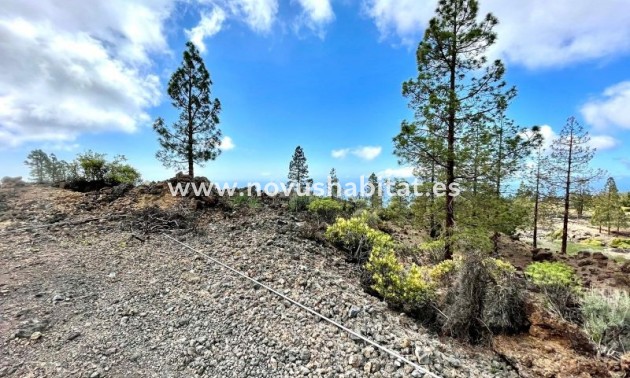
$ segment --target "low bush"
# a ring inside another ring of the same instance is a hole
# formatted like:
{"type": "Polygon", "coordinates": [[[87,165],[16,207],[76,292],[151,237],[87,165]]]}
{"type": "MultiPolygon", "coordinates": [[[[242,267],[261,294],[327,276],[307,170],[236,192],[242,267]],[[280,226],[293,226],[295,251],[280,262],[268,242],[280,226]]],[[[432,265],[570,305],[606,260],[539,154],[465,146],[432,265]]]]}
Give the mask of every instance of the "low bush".
{"type": "Polygon", "coordinates": [[[576,287],[580,285],[573,269],[565,263],[559,262],[534,262],[526,267],[525,271],[525,275],[529,277],[536,286],[559,286],[576,287]]]}
{"type": "Polygon", "coordinates": [[[235,208],[260,208],[260,201],[257,196],[241,195],[236,195],[231,197],[230,197],[232,204],[235,208]]]}
{"type": "Polygon", "coordinates": [[[516,275],[517,271],[515,267],[509,263],[499,259],[490,258],[485,260],[492,282],[486,292],[483,315],[484,322],[493,333],[516,333],[526,328],[529,324],[525,309],[525,288],[524,281],[516,275]]]}
{"type": "Polygon", "coordinates": [[[332,198],[317,198],[308,204],[308,211],[318,216],[318,218],[326,222],[333,222],[337,217],[343,210],[343,205],[339,201],[332,198]]]}
{"type": "Polygon", "coordinates": [[[546,298],[549,310],[568,320],[575,321],[579,321],[579,297],[581,285],[573,269],[569,266],[560,262],[536,262],[527,266],[525,270],[525,275],[542,291],[546,298]]]}
{"type": "Polygon", "coordinates": [[[122,163],[125,161],[125,157],[117,157],[114,161],[106,165],[107,171],[105,176],[105,180],[117,184],[126,184],[135,185],[139,183],[141,178],[141,174],[134,168],[130,165],[122,163]]]}
{"type": "Polygon", "coordinates": [[[26,185],[27,184],[23,181],[21,176],[16,177],[12,177],[4,176],[0,181],[0,186],[5,187],[21,187],[26,185]]]}
{"type": "Polygon", "coordinates": [[[630,239],[626,239],[616,238],[611,241],[610,246],[610,247],[620,249],[630,249],[630,239]]]}
{"type": "Polygon", "coordinates": [[[436,305],[438,283],[431,279],[432,269],[428,267],[412,265],[407,271],[396,257],[394,250],[390,245],[377,245],[373,249],[365,266],[366,270],[371,274],[372,289],[386,300],[391,307],[408,312],[429,326],[435,321],[436,305]]]}
{"type": "Polygon", "coordinates": [[[596,345],[601,354],[618,353],[622,354],[630,349],[630,296],[627,292],[618,290],[605,291],[599,290],[592,290],[585,293],[581,302],[582,307],[583,325],[585,331],[596,345]]]}
{"type": "Polygon", "coordinates": [[[308,210],[308,206],[313,200],[313,196],[304,196],[294,195],[290,197],[288,205],[289,210],[293,212],[303,212],[308,210]]]}
{"type": "Polygon", "coordinates": [[[486,297],[487,288],[490,281],[489,275],[480,253],[472,253],[467,255],[452,285],[448,290],[447,301],[444,312],[446,317],[445,321],[442,327],[443,331],[451,336],[473,343],[477,343],[486,337],[490,333],[483,321],[484,302],[486,297]]]}
{"type": "Polygon", "coordinates": [[[402,283],[401,276],[404,270],[402,264],[398,261],[393,248],[389,245],[378,245],[373,248],[365,265],[365,267],[371,276],[372,288],[385,299],[398,305],[402,305],[401,299],[402,283]]]}
{"type": "Polygon", "coordinates": [[[579,244],[580,244],[592,247],[600,247],[605,246],[605,244],[602,240],[591,238],[590,239],[586,239],[579,242],[579,244]]]}
{"type": "Polygon", "coordinates": [[[362,264],[368,259],[370,250],[376,246],[393,248],[393,240],[390,236],[369,226],[367,222],[367,217],[364,213],[363,215],[349,218],[350,219],[338,218],[332,225],[327,228],[325,235],[328,240],[342,249],[347,252],[349,260],[355,262],[362,264]]]}
{"type": "Polygon", "coordinates": [[[356,217],[363,217],[368,226],[374,229],[380,229],[382,223],[376,212],[366,209],[362,210],[358,210],[351,216],[356,217]]]}
{"type": "Polygon", "coordinates": [[[562,238],[563,230],[561,229],[559,229],[549,234],[549,239],[551,239],[553,241],[558,240],[562,238]]]}
{"type": "Polygon", "coordinates": [[[456,260],[454,268],[456,274],[453,284],[449,287],[444,311],[446,318],[442,328],[445,333],[472,343],[476,343],[489,338],[496,333],[517,332],[526,328],[528,324],[525,308],[523,281],[516,276],[516,269],[510,264],[502,260],[486,257],[485,253],[471,252],[458,262],[456,260]]]}
{"type": "Polygon", "coordinates": [[[422,253],[426,255],[429,259],[431,261],[436,263],[444,260],[446,245],[444,240],[440,239],[439,240],[435,240],[427,242],[420,244],[419,248],[422,253]]]}

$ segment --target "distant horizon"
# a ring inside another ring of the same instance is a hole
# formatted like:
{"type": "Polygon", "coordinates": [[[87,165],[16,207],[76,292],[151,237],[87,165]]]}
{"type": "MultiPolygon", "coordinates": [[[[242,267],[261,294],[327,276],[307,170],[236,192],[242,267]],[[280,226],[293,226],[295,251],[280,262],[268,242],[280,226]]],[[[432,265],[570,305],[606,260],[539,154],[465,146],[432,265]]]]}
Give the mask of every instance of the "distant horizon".
{"type": "MultiPolygon", "coordinates": [[[[4,62],[0,80],[0,160],[4,162],[0,175],[29,177],[23,162],[29,151],[40,148],[67,161],[83,150],[126,156],[146,180],[165,180],[177,172],[163,167],[154,157],[159,145],[151,124],[159,116],[172,123],[178,117],[165,91],[170,76],[180,63],[185,41],[192,40],[199,49],[213,80],[212,95],[222,100],[219,127],[223,132],[223,154],[196,172],[213,180],[241,182],[285,178],[295,145],[303,146],[313,177],[321,178],[335,167],[341,179],[382,172],[393,177],[409,177],[411,167],[398,164],[391,140],[400,130],[400,121],[414,117],[401,93],[402,83],[417,75],[415,51],[438,0],[428,2],[363,0],[344,3],[323,1],[315,8],[304,7],[301,2],[269,0],[259,7],[230,6],[226,1],[185,3],[174,0],[147,3],[133,0],[143,17],[127,17],[127,4],[111,2],[70,7],[39,7],[35,10],[17,1],[0,17],[0,35],[5,42],[0,47],[4,62]]],[[[606,169],[624,192],[630,190],[630,159],[625,151],[630,139],[630,88],[630,44],[630,25],[623,15],[630,14],[630,3],[608,0],[600,6],[586,0],[560,2],[544,14],[537,11],[538,1],[510,4],[495,0],[480,0],[482,14],[491,10],[499,19],[497,44],[489,56],[502,58],[507,68],[507,84],[517,86],[518,94],[507,114],[523,127],[540,125],[549,140],[556,136],[569,116],[576,116],[593,137],[591,146],[599,148],[592,167],[606,169]],[[571,8],[572,18],[564,17],[564,10],[571,8]]]]}

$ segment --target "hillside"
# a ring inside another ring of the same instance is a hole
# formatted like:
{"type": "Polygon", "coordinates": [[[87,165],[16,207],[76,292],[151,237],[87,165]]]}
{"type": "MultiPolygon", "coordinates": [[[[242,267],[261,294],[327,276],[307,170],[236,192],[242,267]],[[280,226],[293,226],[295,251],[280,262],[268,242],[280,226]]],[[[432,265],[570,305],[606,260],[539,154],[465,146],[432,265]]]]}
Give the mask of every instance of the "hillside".
{"type": "MultiPolygon", "coordinates": [[[[125,225],[129,207],[141,207],[151,195],[141,195],[137,189],[113,202],[98,202],[93,194],[79,194],[58,189],[32,186],[8,195],[0,249],[0,294],[2,299],[0,365],[0,377],[78,376],[82,377],[129,376],[175,377],[180,376],[346,376],[410,376],[412,369],[260,288],[211,263],[158,234],[150,234],[144,242],[134,238],[125,225]],[[50,227],[25,227],[44,224],[50,227]],[[85,219],[99,219],[80,224],[85,219]]],[[[188,234],[177,238],[274,288],[415,361],[441,376],[516,377],[516,372],[491,352],[460,346],[449,340],[441,341],[419,327],[409,317],[388,310],[386,304],[362,291],[352,266],[334,249],[300,237],[300,222],[281,209],[266,208],[238,214],[216,210],[203,213],[204,235],[188,234]]],[[[167,204],[170,198],[155,195],[152,202],[167,204]]]]}
{"type": "MultiPolygon", "coordinates": [[[[540,309],[530,307],[530,334],[496,337],[493,346],[470,347],[433,334],[407,315],[390,310],[383,301],[363,291],[356,266],[347,262],[341,253],[327,243],[306,239],[307,221],[288,212],[282,199],[263,199],[259,207],[234,209],[213,200],[205,203],[206,210],[190,210],[201,206],[196,199],[175,199],[167,194],[163,184],[110,190],[83,194],[54,188],[35,186],[2,190],[5,204],[1,223],[3,242],[0,247],[0,294],[3,302],[0,323],[2,339],[0,376],[68,376],[97,377],[126,375],[139,376],[299,376],[420,376],[407,365],[238,276],[164,236],[168,234],[209,255],[409,359],[441,377],[575,376],[606,376],[620,366],[592,360],[587,352],[575,349],[576,330],[548,319],[540,309]],[[197,217],[197,231],[187,229],[197,217]]],[[[523,245],[505,238],[502,251],[517,267],[533,257],[523,245]]],[[[394,235],[404,240],[403,232],[394,231],[394,235]]]]}

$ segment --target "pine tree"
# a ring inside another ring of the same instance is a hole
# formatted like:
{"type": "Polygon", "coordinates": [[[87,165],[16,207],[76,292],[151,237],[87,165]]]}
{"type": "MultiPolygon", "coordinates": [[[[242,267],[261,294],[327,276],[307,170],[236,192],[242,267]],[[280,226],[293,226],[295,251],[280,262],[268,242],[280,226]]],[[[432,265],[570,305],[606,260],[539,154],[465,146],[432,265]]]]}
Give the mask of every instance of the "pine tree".
{"type": "Polygon", "coordinates": [[[331,197],[337,199],[341,197],[341,190],[338,177],[335,168],[332,168],[329,175],[330,181],[330,185],[329,192],[331,197]]]}
{"type": "Polygon", "coordinates": [[[590,187],[590,181],[585,179],[577,178],[575,181],[575,189],[572,193],[572,200],[573,206],[577,214],[578,219],[582,218],[582,217],[587,206],[589,206],[591,201],[592,195],[590,187]]]}
{"type": "Polygon", "coordinates": [[[37,149],[30,152],[25,162],[24,162],[30,169],[30,173],[31,177],[36,183],[40,184],[48,182],[49,178],[47,175],[47,168],[50,163],[50,158],[45,152],[40,149],[37,149]]]}
{"type": "Polygon", "coordinates": [[[382,189],[377,176],[374,172],[368,178],[368,182],[366,186],[366,192],[368,193],[371,207],[373,209],[379,209],[383,207],[382,189]]]}
{"type": "Polygon", "coordinates": [[[594,225],[598,225],[601,233],[602,226],[606,226],[608,234],[610,234],[613,227],[616,227],[618,231],[627,224],[626,215],[622,208],[621,197],[613,177],[609,177],[603,190],[595,202],[595,209],[591,221],[594,225]]]}
{"type": "Polygon", "coordinates": [[[396,211],[401,212],[401,216],[408,209],[410,202],[409,184],[406,180],[402,179],[395,179],[393,183],[390,186],[390,199],[388,207],[391,209],[395,209],[396,211]]]}
{"type": "Polygon", "coordinates": [[[47,162],[46,169],[47,175],[52,183],[56,183],[64,180],[66,175],[65,170],[67,164],[64,160],[59,160],[54,153],[51,153],[47,162]]]}
{"type": "Polygon", "coordinates": [[[542,145],[539,144],[534,155],[532,165],[527,177],[532,188],[531,193],[534,204],[533,211],[533,238],[532,242],[533,248],[537,248],[538,238],[538,233],[541,216],[541,211],[542,205],[549,192],[551,189],[551,182],[547,173],[548,171],[546,153],[542,145]]]}
{"type": "Polygon", "coordinates": [[[562,180],[559,184],[563,192],[564,204],[563,216],[562,245],[561,249],[562,253],[566,253],[568,240],[568,228],[571,193],[577,179],[589,181],[593,180],[601,175],[601,171],[592,171],[589,167],[589,163],[593,157],[595,150],[587,146],[590,141],[588,133],[584,131],[582,127],[574,117],[569,117],[559,136],[552,144],[552,149],[551,160],[553,164],[554,174],[562,180]]]}
{"type": "Polygon", "coordinates": [[[303,150],[301,146],[297,146],[292,157],[292,159],[289,165],[289,174],[288,172],[289,185],[293,185],[295,189],[299,190],[303,192],[305,189],[312,181],[309,177],[309,172],[306,158],[303,150]]]}
{"type": "Polygon", "coordinates": [[[206,161],[215,160],[220,154],[221,132],[217,127],[221,105],[218,99],[211,99],[211,89],[212,81],[198,50],[192,42],[187,42],[182,64],[171,76],[168,86],[168,93],[172,101],[172,105],[180,111],[179,119],[168,128],[163,119],[159,117],[152,126],[159,136],[158,140],[162,148],[155,156],[167,167],[174,168],[188,167],[188,175],[194,178],[194,164],[203,165],[206,161]]]}
{"type": "MultiPolygon", "coordinates": [[[[474,140],[488,140],[492,134],[486,128],[491,116],[503,112],[516,93],[515,88],[507,88],[503,78],[505,70],[500,60],[489,63],[484,55],[488,48],[495,43],[496,35],[493,30],[498,21],[493,15],[488,14],[479,22],[477,16],[479,8],[477,0],[440,0],[436,17],[432,19],[417,52],[418,78],[403,83],[403,95],[410,99],[410,106],[415,112],[415,122],[403,122],[400,133],[395,139],[396,154],[403,161],[417,166],[432,161],[438,170],[443,170],[447,192],[444,208],[445,218],[446,259],[452,258],[452,238],[456,217],[455,200],[456,188],[453,184],[462,179],[471,180],[470,171],[472,156],[479,159],[490,155],[484,147],[465,142],[474,140]]],[[[477,163],[476,168],[486,168],[477,163]]]]}

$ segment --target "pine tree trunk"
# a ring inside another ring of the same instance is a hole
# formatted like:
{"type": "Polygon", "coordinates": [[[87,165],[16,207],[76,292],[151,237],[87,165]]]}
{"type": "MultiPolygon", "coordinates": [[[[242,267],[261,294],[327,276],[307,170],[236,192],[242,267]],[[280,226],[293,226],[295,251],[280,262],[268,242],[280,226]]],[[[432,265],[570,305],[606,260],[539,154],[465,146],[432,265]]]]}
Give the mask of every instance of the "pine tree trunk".
{"type": "Polygon", "coordinates": [[[564,206],[563,229],[561,253],[566,254],[567,253],[568,231],[568,227],[570,204],[570,196],[571,176],[573,144],[573,131],[571,131],[569,148],[568,161],[567,174],[565,191],[564,206]]]}
{"type": "MultiPolygon", "coordinates": [[[[188,147],[187,151],[188,167],[188,174],[191,180],[194,178],[194,161],[193,148],[194,126],[192,116],[193,118],[192,101],[192,88],[193,84],[192,79],[189,81],[188,92],[188,123],[187,127],[188,135],[188,147]]],[[[188,77],[192,78],[192,74],[188,77]]]]}
{"type": "MultiPolygon", "coordinates": [[[[448,113],[447,150],[446,179],[447,195],[445,209],[446,214],[445,227],[446,240],[445,247],[445,259],[452,259],[453,252],[452,247],[453,242],[452,240],[454,225],[454,198],[451,194],[451,187],[455,180],[455,126],[456,108],[455,104],[456,88],[456,74],[457,54],[455,41],[453,41],[450,66],[450,87],[448,113]]],[[[457,29],[457,25],[453,24],[453,37],[456,41],[457,29]]]]}
{"type": "Polygon", "coordinates": [[[540,161],[538,164],[536,180],[535,200],[534,215],[534,222],[533,237],[533,248],[537,248],[538,228],[539,203],[540,201],[540,161]]]}

